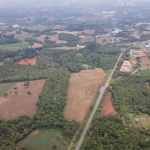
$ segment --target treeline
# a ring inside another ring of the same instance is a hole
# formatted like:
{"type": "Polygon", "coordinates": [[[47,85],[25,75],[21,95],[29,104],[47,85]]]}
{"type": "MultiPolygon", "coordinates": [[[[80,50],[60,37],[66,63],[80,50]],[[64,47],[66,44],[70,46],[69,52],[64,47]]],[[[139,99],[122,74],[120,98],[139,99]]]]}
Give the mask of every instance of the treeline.
{"type": "Polygon", "coordinates": [[[84,143],[81,148],[81,150],[148,150],[150,147],[150,141],[148,140],[150,135],[150,130],[141,129],[135,128],[131,128],[125,129],[125,128],[122,123],[122,119],[118,116],[113,116],[109,117],[97,118],[92,121],[92,124],[85,139],[84,143]]]}
{"type": "Polygon", "coordinates": [[[1,35],[0,33],[0,45],[12,44],[22,42],[20,41],[19,40],[14,38],[14,35],[6,35],[2,33],[1,35]]]}

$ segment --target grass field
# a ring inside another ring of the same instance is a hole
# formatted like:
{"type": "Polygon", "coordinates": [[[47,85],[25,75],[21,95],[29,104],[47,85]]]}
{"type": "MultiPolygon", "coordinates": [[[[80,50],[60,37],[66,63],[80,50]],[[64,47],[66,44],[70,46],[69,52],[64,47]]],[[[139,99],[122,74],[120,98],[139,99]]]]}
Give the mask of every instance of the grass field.
{"type": "Polygon", "coordinates": [[[29,44],[29,42],[19,42],[21,43],[12,44],[4,45],[0,45],[0,51],[6,51],[4,50],[14,51],[18,51],[16,50],[27,48],[29,44]]]}
{"type": "Polygon", "coordinates": [[[64,115],[66,119],[70,119],[75,120],[80,123],[82,123],[84,120],[90,108],[98,90],[98,89],[104,80],[106,76],[106,74],[103,69],[99,68],[97,68],[93,70],[85,70],[81,71],[78,73],[72,73],[70,78],[69,81],[69,85],[67,93],[67,101],[64,112],[64,115]]]}
{"type": "Polygon", "coordinates": [[[4,86],[0,85],[0,96],[1,96],[6,92],[11,89],[12,86],[4,86]]]}
{"type": "Polygon", "coordinates": [[[150,70],[142,70],[140,71],[139,71],[133,75],[142,76],[150,76],[150,70]]]}
{"type": "Polygon", "coordinates": [[[61,130],[47,129],[41,129],[39,130],[38,130],[32,133],[24,140],[18,144],[18,147],[23,146],[29,150],[54,150],[54,147],[52,146],[56,145],[57,146],[56,150],[67,150],[68,144],[69,146],[68,139],[65,138],[62,133],[61,130]]]}
{"type": "Polygon", "coordinates": [[[64,46],[62,47],[58,47],[52,48],[50,49],[63,50],[76,50],[76,47],[72,47],[64,46]]]}

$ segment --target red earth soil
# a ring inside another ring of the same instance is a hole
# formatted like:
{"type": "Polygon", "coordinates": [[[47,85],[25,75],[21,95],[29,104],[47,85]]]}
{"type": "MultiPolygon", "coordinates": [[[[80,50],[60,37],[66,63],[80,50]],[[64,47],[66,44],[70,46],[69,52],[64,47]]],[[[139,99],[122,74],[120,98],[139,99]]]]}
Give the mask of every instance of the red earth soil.
{"type": "Polygon", "coordinates": [[[110,92],[108,92],[105,97],[102,105],[102,111],[100,112],[100,116],[103,117],[103,116],[116,115],[116,111],[114,109],[112,102],[112,97],[110,92]]]}
{"type": "Polygon", "coordinates": [[[35,58],[26,58],[21,60],[15,63],[18,64],[23,65],[27,65],[32,64],[30,65],[35,65],[37,57],[33,57],[35,58]]]}

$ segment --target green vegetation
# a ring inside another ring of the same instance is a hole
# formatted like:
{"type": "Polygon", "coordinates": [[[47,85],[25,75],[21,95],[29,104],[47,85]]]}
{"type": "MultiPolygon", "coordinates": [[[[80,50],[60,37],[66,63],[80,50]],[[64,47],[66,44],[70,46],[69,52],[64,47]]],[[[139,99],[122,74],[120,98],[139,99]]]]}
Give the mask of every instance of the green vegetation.
{"type": "MultiPolygon", "coordinates": [[[[68,139],[66,139],[66,138],[63,134],[61,130],[51,129],[40,129],[37,134],[28,137],[19,144],[20,145],[21,145],[25,148],[29,149],[30,150],[42,150],[40,149],[49,150],[54,150],[54,148],[58,150],[66,150],[68,146],[68,139]]],[[[34,134],[34,132],[32,133],[34,134]]]]}
{"type": "Polygon", "coordinates": [[[40,24],[36,24],[38,25],[30,26],[21,26],[21,28],[25,28],[39,30],[44,30],[50,28],[51,26],[42,25],[40,24]]]}
{"type": "Polygon", "coordinates": [[[10,89],[11,89],[12,86],[6,86],[0,85],[0,96],[1,96],[10,89]]]}
{"type": "Polygon", "coordinates": [[[150,76],[150,70],[141,70],[139,71],[134,75],[139,76],[150,76]]]}
{"type": "Polygon", "coordinates": [[[0,45],[0,51],[7,51],[5,50],[12,51],[18,51],[18,50],[27,48],[29,44],[29,42],[22,42],[14,44],[0,45]]]}

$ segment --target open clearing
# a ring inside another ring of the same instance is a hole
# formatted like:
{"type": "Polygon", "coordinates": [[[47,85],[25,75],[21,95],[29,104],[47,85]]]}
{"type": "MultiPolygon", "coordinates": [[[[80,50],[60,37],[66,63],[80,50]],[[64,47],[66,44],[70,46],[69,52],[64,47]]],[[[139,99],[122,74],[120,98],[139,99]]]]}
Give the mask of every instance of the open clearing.
{"type": "Polygon", "coordinates": [[[95,29],[90,30],[92,29],[85,29],[83,32],[88,35],[94,35],[95,31],[95,29]]]}
{"type": "Polygon", "coordinates": [[[32,44],[34,45],[29,45],[28,47],[29,49],[42,48],[43,46],[44,45],[37,43],[32,44]]]}
{"type": "Polygon", "coordinates": [[[31,33],[23,32],[22,30],[21,34],[16,34],[16,32],[14,31],[12,32],[7,32],[6,35],[14,35],[14,38],[19,40],[20,41],[25,41],[26,38],[33,38],[33,37],[31,33]]]}
{"type": "Polygon", "coordinates": [[[31,29],[36,30],[41,30],[39,31],[44,30],[49,28],[49,26],[38,24],[34,26],[21,26],[22,29],[27,28],[31,30],[31,29]]]}
{"type": "Polygon", "coordinates": [[[130,62],[132,65],[136,65],[137,63],[136,57],[132,56],[130,56],[130,62]]]}
{"type": "Polygon", "coordinates": [[[80,40],[79,39],[79,43],[91,42],[94,41],[94,37],[92,36],[79,36],[80,40]]]}
{"type": "Polygon", "coordinates": [[[112,101],[112,96],[110,92],[109,91],[106,95],[102,104],[102,111],[100,112],[100,116],[103,117],[103,116],[116,115],[116,113],[113,106],[112,101]]]}
{"type": "Polygon", "coordinates": [[[35,58],[26,58],[21,60],[17,62],[16,63],[16,64],[25,65],[35,65],[36,63],[36,61],[37,57],[33,57],[35,58]]]}
{"type": "Polygon", "coordinates": [[[66,119],[70,119],[75,120],[80,123],[82,123],[84,120],[87,114],[99,88],[101,84],[104,80],[106,76],[106,74],[103,69],[99,68],[97,68],[93,70],[84,70],[78,73],[72,73],[70,78],[69,81],[69,85],[67,93],[67,101],[64,112],[64,115],[66,119]]]}
{"type": "Polygon", "coordinates": [[[58,47],[52,48],[50,49],[61,50],[76,50],[78,48],[76,47],[72,47],[64,46],[62,47],[58,47]]]}
{"type": "Polygon", "coordinates": [[[19,42],[21,43],[10,44],[4,45],[0,45],[0,51],[4,51],[7,50],[12,51],[16,51],[20,49],[23,49],[28,48],[29,42],[19,42]]]}
{"type": "Polygon", "coordinates": [[[142,68],[145,70],[150,69],[150,61],[149,57],[144,57],[140,58],[140,59],[142,66],[142,68]]]}
{"type": "Polygon", "coordinates": [[[104,41],[106,37],[103,35],[98,38],[96,38],[96,43],[99,44],[103,44],[103,40],[104,41]]]}
{"type": "Polygon", "coordinates": [[[17,144],[17,147],[19,147],[23,146],[29,150],[54,150],[53,146],[55,145],[57,146],[56,150],[66,150],[68,146],[68,139],[65,138],[62,133],[61,130],[47,129],[39,129],[41,130],[37,130],[32,133],[25,139],[21,142],[17,144]]]}
{"type": "MultiPolygon", "coordinates": [[[[6,85],[9,86],[13,86],[10,91],[8,88],[7,94],[8,92],[8,97],[6,97],[6,98],[2,96],[1,98],[0,111],[0,118],[6,119],[7,120],[14,119],[20,116],[25,115],[26,115],[30,116],[36,113],[37,106],[36,104],[38,101],[38,97],[44,86],[45,80],[38,80],[34,81],[30,81],[30,85],[29,87],[25,87],[24,84],[25,82],[7,83],[0,84],[0,87],[5,87],[6,85]],[[27,91],[30,91],[31,93],[31,95],[29,95],[28,96],[27,91]],[[14,87],[16,87],[19,89],[14,89],[14,87]],[[17,94],[14,93],[17,92],[17,94]]],[[[3,91],[6,92],[6,90],[3,91]]]]}

